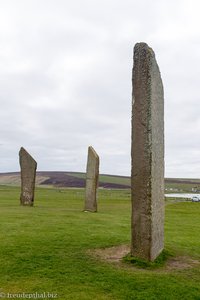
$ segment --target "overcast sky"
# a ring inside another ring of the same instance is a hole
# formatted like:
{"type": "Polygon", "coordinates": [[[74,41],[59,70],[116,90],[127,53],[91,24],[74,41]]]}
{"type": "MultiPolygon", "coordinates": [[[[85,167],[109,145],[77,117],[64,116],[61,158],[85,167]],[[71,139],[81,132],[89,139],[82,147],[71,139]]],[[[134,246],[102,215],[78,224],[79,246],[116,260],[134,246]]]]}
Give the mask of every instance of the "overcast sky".
{"type": "Polygon", "coordinates": [[[87,156],[87,146],[92,145],[100,156],[101,162],[100,173],[130,175],[131,94],[131,77],[134,43],[145,42],[154,49],[164,83],[165,101],[165,177],[188,177],[200,178],[200,20],[199,16],[200,1],[192,0],[72,0],[0,0],[0,167],[0,172],[19,171],[18,154],[20,147],[24,146],[27,150],[38,162],[38,170],[85,171],[87,156]]]}

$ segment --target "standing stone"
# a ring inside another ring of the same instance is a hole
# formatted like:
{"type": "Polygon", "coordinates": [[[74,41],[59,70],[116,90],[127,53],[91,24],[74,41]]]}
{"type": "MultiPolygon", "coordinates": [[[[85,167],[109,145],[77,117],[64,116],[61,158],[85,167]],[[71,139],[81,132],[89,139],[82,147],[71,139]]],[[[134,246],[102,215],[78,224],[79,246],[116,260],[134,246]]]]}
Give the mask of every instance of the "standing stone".
{"type": "Polygon", "coordinates": [[[132,148],[131,152],[132,160],[132,173],[131,177],[132,195],[132,231],[131,254],[136,257],[150,261],[154,261],[164,248],[164,105],[163,86],[159,68],[157,64],[153,50],[144,43],[137,43],[134,48],[134,64],[132,76],[133,93],[132,114],[132,148]]]}
{"type": "Polygon", "coordinates": [[[99,157],[95,151],[90,145],[88,148],[87,171],[86,172],[86,192],[85,205],[85,209],[83,210],[87,211],[96,212],[97,210],[97,192],[99,173],[99,157]]]}
{"type": "Polygon", "coordinates": [[[20,201],[21,205],[33,206],[34,200],[35,181],[37,164],[36,162],[26,150],[23,147],[20,149],[19,156],[21,171],[21,192],[20,201]]]}

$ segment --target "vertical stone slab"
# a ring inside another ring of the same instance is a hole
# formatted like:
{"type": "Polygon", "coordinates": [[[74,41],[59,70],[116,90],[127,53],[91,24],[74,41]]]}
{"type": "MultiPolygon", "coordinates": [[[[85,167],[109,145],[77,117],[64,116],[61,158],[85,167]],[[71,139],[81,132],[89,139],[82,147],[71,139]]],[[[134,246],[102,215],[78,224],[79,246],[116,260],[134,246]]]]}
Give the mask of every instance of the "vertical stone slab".
{"type": "Polygon", "coordinates": [[[131,176],[132,196],[132,233],[131,252],[133,256],[152,261],[160,254],[164,246],[164,103],[163,86],[159,68],[157,64],[153,50],[144,43],[137,43],[134,48],[134,63],[132,77],[133,92],[132,115],[132,147],[131,151],[132,161],[132,172],[131,176]]]}
{"type": "Polygon", "coordinates": [[[89,146],[88,149],[87,167],[86,174],[86,189],[85,206],[84,210],[87,211],[96,212],[97,210],[97,192],[99,173],[99,157],[93,148],[94,147],[89,146]]]}
{"type": "Polygon", "coordinates": [[[21,205],[33,206],[34,202],[34,196],[35,184],[36,172],[37,164],[36,162],[26,150],[22,147],[21,148],[19,154],[19,159],[21,170],[21,192],[20,201],[21,205]]]}

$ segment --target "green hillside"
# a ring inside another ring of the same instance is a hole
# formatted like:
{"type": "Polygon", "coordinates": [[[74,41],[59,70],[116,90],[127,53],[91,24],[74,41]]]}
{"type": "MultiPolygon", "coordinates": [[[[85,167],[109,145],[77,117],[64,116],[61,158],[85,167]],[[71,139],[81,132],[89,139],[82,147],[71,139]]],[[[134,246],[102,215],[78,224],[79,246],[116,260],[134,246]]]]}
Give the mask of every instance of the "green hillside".
{"type": "MultiPolygon", "coordinates": [[[[130,186],[130,177],[117,175],[114,175],[100,174],[99,179],[100,182],[109,183],[119,184],[126,185],[130,186]]],[[[69,174],[76,177],[81,178],[85,178],[86,176],[86,174],[84,173],[75,172],[70,172],[66,174],[69,174]]]]}
{"type": "MultiPolygon", "coordinates": [[[[38,171],[36,178],[36,185],[40,186],[41,185],[55,186],[66,187],[85,187],[85,180],[86,174],[79,172],[46,172],[38,171]]],[[[187,192],[189,193],[194,192],[200,193],[200,179],[196,179],[166,178],[165,181],[165,193],[172,193],[176,192],[180,193],[187,192]]],[[[104,174],[100,174],[99,179],[99,186],[101,187],[115,189],[126,188],[130,188],[130,177],[104,174]]],[[[19,186],[21,182],[20,173],[14,172],[16,173],[0,173],[0,185],[8,185],[19,186]]]]}

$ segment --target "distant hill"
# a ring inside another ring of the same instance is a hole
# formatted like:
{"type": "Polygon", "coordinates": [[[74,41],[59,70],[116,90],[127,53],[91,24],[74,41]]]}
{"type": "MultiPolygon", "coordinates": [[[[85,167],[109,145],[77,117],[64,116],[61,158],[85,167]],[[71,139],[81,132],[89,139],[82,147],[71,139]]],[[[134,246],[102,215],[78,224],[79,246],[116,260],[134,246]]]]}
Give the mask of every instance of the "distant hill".
{"type": "MultiPolygon", "coordinates": [[[[49,172],[45,171],[38,171],[36,178],[36,185],[41,186],[45,186],[45,185],[49,186],[60,187],[78,187],[82,188],[85,187],[85,173],[77,172],[59,172],[53,171],[49,172]]],[[[175,192],[173,191],[186,192],[193,191],[200,192],[200,179],[187,179],[169,178],[165,178],[165,188],[166,192],[175,192]]],[[[105,174],[101,174],[99,178],[99,187],[111,189],[130,189],[130,177],[126,176],[110,175],[105,174]]],[[[12,172],[10,173],[0,173],[0,185],[12,185],[19,186],[21,181],[19,172],[12,172]]]]}
{"type": "MultiPolygon", "coordinates": [[[[85,187],[85,173],[75,172],[59,172],[53,171],[49,172],[45,171],[40,171],[36,173],[36,185],[46,185],[58,187],[85,187]]],[[[106,188],[121,189],[125,189],[130,188],[130,178],[125,176],[105,175],[100,175],[99,182],[99,187],[106,188]]],[[[0,173],[0,185],[13,185],[17,186],[20,185],[21,180],[19,172],[14,172],[10,173],[0,173]]]]}

